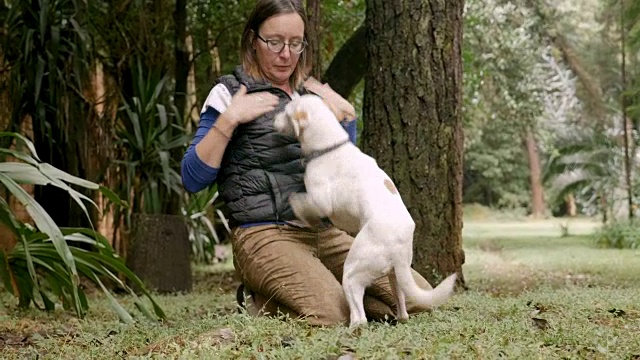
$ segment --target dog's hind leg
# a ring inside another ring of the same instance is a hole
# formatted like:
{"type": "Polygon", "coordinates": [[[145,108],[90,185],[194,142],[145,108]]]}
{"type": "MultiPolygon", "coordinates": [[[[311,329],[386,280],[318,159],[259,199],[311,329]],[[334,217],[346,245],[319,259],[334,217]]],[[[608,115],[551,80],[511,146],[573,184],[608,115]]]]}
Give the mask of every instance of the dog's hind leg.
{"type": "Polygon", "coordinates": [[[307,193],[292,193],[289,198],[289,203],[291,206],[294,213],[298,219],[312,226],[317,226],[322,224],[322,218],[326,217],[319,208],[319,207],[314,204],[310,197],[307,193]]]}
{"type": "Polygon", "coordinates": [[[363,302],[366,285],[359,276],[361,273],[354,272],[350,273],[345,272],[343,278],[343,283],[342,283],[346,299],[348,303],[350,311],[350,327],[353,328],[363,325],[367,323],[366,315],[363,302]]]}
{"type": "Polygon", "coordinates": [[[352,244],[344,264],[344,269],[342,283],[350,311],[350,327],[355,327],[366,324],[367,320],[363,302],[366,287],[372,284],[374,280],[385,274],[389,269],[385,269],[385,261],[378,261],[384,256],[376,251],[376,247],[371,245],[370,227],[365,226],[362,231],[357,234],[352,244]]]}
{"type": "Polygon", "coordinates": [[[394,270],[388,274],[388,278],[391,286],[396,296],[397,308],[396,317],[399,322],[406,322],[408,319],[408,314],[406,304],[406,300],[404,292],[397,287],[397,279],[394,270]]]}

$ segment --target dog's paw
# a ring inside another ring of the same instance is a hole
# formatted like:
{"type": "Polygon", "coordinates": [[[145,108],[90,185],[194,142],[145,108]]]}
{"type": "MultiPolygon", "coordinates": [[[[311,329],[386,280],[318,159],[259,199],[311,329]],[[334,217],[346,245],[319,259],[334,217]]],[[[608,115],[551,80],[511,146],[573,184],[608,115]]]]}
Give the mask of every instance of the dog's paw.
{"type": "Polygon", "coordinates": [[[317,226],[322,224],[322,217],[319,211],[313,207],[312,203],[308,200],[308,195],[304,193],[294,193],[289,196],[288,201],[296,217],[300,220],[311,226],[317,226]]]}
{"type": "Polygon", "coordinates": [[[349,328],[349,332],[350,332],[352,336],[360,336],[362,333],[363,329],[367,327],[368,323],[366,319],[364,320],[358,321],[350,323],[349,328]]]}

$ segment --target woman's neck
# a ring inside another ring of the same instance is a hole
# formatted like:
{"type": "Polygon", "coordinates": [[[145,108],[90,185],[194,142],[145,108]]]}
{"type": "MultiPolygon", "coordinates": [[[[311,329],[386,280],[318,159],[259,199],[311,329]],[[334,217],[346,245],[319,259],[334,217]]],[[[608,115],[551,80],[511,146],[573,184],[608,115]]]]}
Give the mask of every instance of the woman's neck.
{"type": "Polygon", "coordinates": [[[287,94],[292,95],[293,92],[289,83],[287,82],[288,83],[280,84],[272,83],[273,86],[282,90],[287,93],[287,94]]]}

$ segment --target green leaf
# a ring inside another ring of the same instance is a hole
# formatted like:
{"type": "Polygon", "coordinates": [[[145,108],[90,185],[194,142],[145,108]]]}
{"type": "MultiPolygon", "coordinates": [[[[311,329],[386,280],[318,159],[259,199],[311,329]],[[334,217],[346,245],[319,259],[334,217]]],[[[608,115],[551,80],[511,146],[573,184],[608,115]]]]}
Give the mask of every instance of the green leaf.
{"type": "Polygon", "coordinates": [[[126,311],[114,297],[111,293],[103,284],[97,276],[92,279],[100,286],[108,300],[111,306],[116,312],[121,320],[126,323],[131,325],[134,321],[130,314],[126,311]]]}
{"type": "Polygon", "coordinates": [[[0,148],[0,153],[2,153],[15,157],[15,158],[20,160],[31,165],[37,165],[38,163],[34,158],[30,156],[26,154],[25,154],[21,151],[10,149],[0,148]]]}
{"type": "Polygon", "coordinates": [[[50,183],[50,180],[45,176],[35,167],[31,165],[23,163],[13,162],[4,162],[0,164],[0,173],[3,173],[15,181],[23,184],[46,185],[50,183]]]}
{"type": "MultiPolygon", "coordinates": [[[[68,247],[60,230],[53,220],[49,215],[25,190],[4,174],[0,173],[0,180],[10,192],[20,203],[24,205],[27,211],[35,223],[39,230],[49,235],[66,266],[70,269],[72,276],[71,280],[74,285],[73,290],[74,298],[79,302],[77,290],[77,286],[79,282],[78,276],[73,257],[68,247]]],[[[82,313],[81,309],[76,308],[77,313],[82,313]]]]}
{"type": "Polygon", "coordinates": [[[89,189],[95,190],[99,189],[99,185],[93,182],[74,176],[54,167],[49,164],[45,163],[41,163],[39,166],[40,171],[47,176],[54,179],[58,179],[65,182],[83,187],[89,189]]]}
{"type": "Polygon", "coordinates": [[[98,190],[108,199],[112,202],[112,203],[125,208],[129,208],[129,204],[125,201],[121,200],[115,193],[108,188],[101,185],[98,190]]]}
{"type": "Polygon", "coordinates": [[[40,161],[40,160],[37,154],[34,144],[27,138],[21,134],[12,132],[0,132],[0,137],[13,137],[18,139],[22,141],[27,147],[31,153],[31,154],[36,160],[40,161]]]}

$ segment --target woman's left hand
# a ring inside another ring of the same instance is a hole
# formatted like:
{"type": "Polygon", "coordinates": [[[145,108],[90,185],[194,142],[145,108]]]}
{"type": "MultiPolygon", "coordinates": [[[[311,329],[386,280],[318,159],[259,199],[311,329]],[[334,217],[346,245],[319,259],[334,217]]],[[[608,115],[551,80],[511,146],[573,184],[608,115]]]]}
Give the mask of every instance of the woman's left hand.
{"type": "Polygon", "coordinates": [[[352,120],[356,118],[355,109],[353,105],[336,92],[327,84],[323,84],[314,78],[310,77],[304,82],[304,87],[320,96],[329,106],[336,116],[339,121],[348,120],[352,120]]]}

